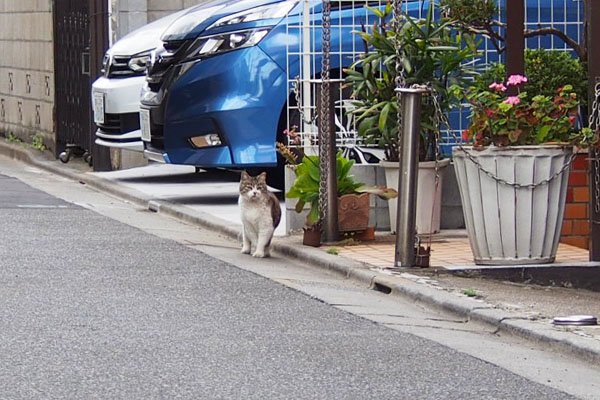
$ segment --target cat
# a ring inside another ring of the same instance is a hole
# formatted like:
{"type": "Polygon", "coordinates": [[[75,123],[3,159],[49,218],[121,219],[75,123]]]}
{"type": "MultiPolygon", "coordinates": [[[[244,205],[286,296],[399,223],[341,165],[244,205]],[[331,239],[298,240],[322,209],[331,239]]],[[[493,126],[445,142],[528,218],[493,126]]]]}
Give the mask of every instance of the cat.
{"type": "Polygon", "coordinates": [[[273,193],[268,190],[266,182],[266,171],[255,177],[250,176],[246,171],[242,171],[240,183],[240,192],[238,203],[240,207],[241,217],[243,227],[242,234],[243,242],[241,254],[250,254],[254,245],[255,249],[251,256],[261,258],[270,257],[270,246],[274,231],[281,219],[281,210],[279,200],[273,193]]]}

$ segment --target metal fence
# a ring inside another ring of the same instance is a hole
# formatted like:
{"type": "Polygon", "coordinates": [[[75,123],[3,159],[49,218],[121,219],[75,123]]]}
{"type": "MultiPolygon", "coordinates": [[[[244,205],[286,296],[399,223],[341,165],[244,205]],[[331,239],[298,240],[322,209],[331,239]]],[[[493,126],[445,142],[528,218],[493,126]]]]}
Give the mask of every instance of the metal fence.
{"type": "MultiPolygon", "coordinates": [[[[300,145],[309,153],[315,154],[317,143],[317,126],[316,117],[319,104],[318,88],[321,68],[321,1],[302,0],[303,9],[300,15],[289,16],[287,21],[288,37],[298,39],[289,41],[287,56],[288,84],[291,94],[288,109],[289,126],[296,125],[302,141],[300,145]]],[[[358,136],[355,124],[346,112],[352,107],[348,101],[349,91],[342,88],[343,68],[355,61],[364,50],[364,46],[359,36],[351,32],[367,28],[377,20],[376,16],[365,8],[366,2],[372,7],[384,7],[387,1],[341,0],[332,0],[331,36],[332,82],[336,92],[335,118],[337,145],[350,156],[360,161],[367,162],[371,154],[381,159],[382,153],[365,145],[358,136]]],[[[551,27],[559,29],[580,42],[583,34],[583,0],[526,0],[525,29],[551,27]]],[[[441,152],[448,155],[456,142],[455,137],[460,138],[460,133],[468,123],[466,109],[450,112],[451,130],[442,130],[441,152]]],[[[554,35],[527,38],[525,48],[543,48],[567,51],[571,50],[566,43],[554,35]]],[[[481,56],[477,63],[483,68],[493,62],[504,62],[504,54],[499,54],[489,40],[484,40],[480,48],[481,56]]],[[[404,9],[413,17],[423,17],[430,0],[403,2],[404,9]]],[[[504,12],[505,0],[498,0],[499,12],[497,19],[501,22],[505,22],[504,12]]]]}

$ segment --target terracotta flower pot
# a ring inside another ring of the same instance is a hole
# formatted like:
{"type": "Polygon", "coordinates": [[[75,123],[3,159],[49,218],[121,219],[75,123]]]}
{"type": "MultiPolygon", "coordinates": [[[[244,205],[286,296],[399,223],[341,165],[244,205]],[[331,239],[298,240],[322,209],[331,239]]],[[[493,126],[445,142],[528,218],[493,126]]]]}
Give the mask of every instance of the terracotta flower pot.
{"type": "Polygon", "coordinates": [[[369,203],[369,193],[363,193],[361,194],[350,194],[342,196],[338,198],[338,227],[340,232],[355,231],[360,231],[364,230],[368,227],[370,206],[369,203]]]}
{"type": "Polygon", "coordinates": [[[303,228],[303,244],[307,246],[318,247],[321,245],[321,231],[317,229],[303,228]]]}

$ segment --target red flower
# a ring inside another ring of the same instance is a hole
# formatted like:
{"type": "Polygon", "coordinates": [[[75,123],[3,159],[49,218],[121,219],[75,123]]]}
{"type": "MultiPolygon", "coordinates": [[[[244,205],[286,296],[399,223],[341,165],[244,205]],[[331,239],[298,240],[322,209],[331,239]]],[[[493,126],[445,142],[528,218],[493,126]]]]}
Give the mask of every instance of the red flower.
{"type": "Polygon", "coordinates": [[[575,125],[577,121],[577,117],[575,116],[571,116],[568,120],[568,122],[572,125],[570,126],[575,126],[575,125]]]}
{"type": "Polygon", "coordinates": [[[489,117],[493,116],[495,113],[495,111],[491,109],[489,109],[489,108],[485,110],[486,115],[489,117]]]}
{"type": "Polygon", "coordinates": [[[462,132],[462,138],[464,141],[468,141],[470,138],[469,131],[470,130],[466,129],[462,132]]]}

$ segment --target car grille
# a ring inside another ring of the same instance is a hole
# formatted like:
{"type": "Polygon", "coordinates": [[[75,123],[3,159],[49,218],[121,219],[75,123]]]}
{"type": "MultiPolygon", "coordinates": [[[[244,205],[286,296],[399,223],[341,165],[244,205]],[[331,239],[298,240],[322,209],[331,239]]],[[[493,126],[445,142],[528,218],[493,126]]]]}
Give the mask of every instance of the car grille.
{"type": "Polygon", "coordinates": [[[130,69],[128,64],[132,57],[124,56],[113,56],[113,57],[107,71],[105,73],[108,78],[125,78],[133,76],[144,76],[144,71],[136,72],[130,69]]]}
{"type": "Polygon", "coordinates": [[[158,150],[163,151],[164,151],[165,148],[164,143],[164,126],[162,125],[152,124],[151,139],[151,147],[158,150]]]}
{"type": "Polygon", "coordinates": [[[157,92],[161,87],[166,77],[172,75],[172,67],[178,62],[182,60],[188,47],[193,43],[193,40],[181,40],[177,41],[173,41],[163,42],[163,50],[159,52],[157,62],[150,66],[147,72],[147,81],[151,90],[157,92]]]}
{"type": "Polygon", "coordinates": [[[98,124],[98,128],[105,134],[111,134],[118,135],[140,129],[139,113],[111,114],[106,113],[105,116],[105,120],[103,124],[98,124]]]}

